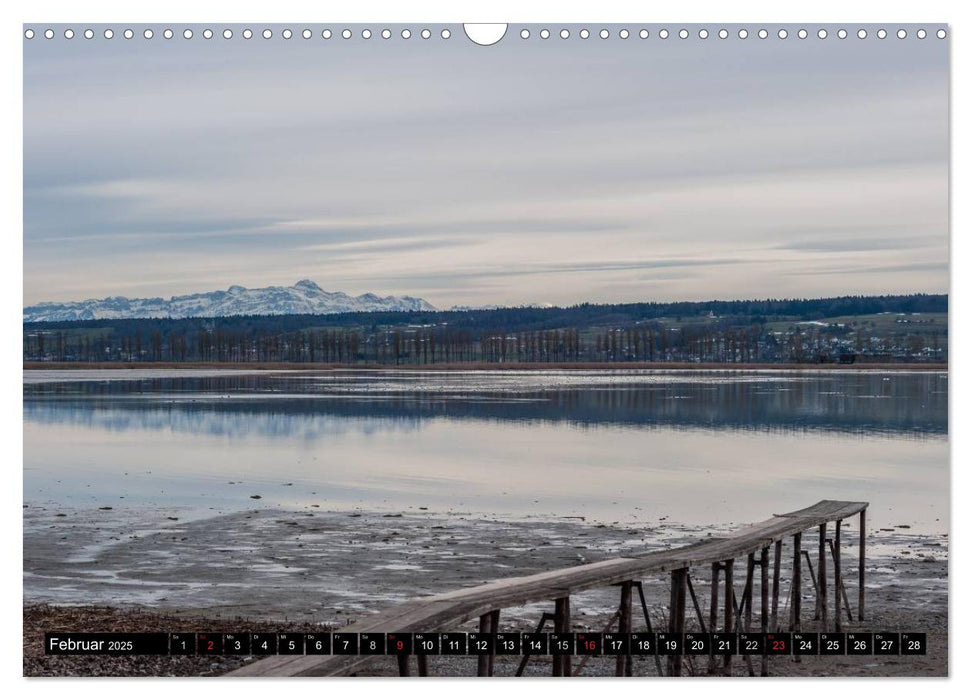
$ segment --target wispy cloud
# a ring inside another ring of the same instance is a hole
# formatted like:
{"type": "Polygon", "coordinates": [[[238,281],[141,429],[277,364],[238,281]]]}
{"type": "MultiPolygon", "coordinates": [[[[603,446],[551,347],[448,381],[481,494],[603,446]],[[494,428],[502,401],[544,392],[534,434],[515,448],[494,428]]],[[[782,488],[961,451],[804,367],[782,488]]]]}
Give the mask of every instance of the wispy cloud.
{"type": "Polygon", "coordinates": [[[948,166],[948,84],[946,42],[599,42],[592,44],[505,41],[487,51],[464,43],[371,42],[182,43],[30,42],[25,46],[24,233],[25,302],[131,294],[167,296],[227,286],[281,284],[309,276],[331,290],[424,295],[437,305],[733,297],[947,290],[948,166]]]}

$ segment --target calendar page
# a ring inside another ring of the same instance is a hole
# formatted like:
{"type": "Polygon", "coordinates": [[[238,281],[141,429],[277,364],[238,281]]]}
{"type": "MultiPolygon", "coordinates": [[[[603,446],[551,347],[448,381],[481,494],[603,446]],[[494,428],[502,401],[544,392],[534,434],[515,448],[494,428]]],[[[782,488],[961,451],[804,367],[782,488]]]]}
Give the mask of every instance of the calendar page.
{"type": "Polygon", "coordinates": [[[421,677],[947,677],[949,554],[949,25],[942,23],[178,23],[79,22],[23,24],[23,672],[25,676],[421,677]]]}

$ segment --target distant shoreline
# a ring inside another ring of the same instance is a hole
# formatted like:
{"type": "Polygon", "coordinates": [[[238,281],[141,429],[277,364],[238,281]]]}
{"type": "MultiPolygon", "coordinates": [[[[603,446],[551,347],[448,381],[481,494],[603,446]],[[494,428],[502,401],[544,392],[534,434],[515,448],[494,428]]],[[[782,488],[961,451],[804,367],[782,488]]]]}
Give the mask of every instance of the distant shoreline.
{"type": "Polygon", "coordinates": [[[23,370],[74,370],[137,369],[150,370],[167,369],[284,370],[321,371],[346,370],[465,371],[584,370],[725,370],[841,370],[854,371],[877,370],[948,371],[948,363],[910,363],[862,362],[850,364],[827,363],[703,363],[667,362],[606,362],[492,363],[476,362],[462,363],[408,364],[392,365],[378,364],[305,363],[287,362],[47,362],[23,361],[23,370]]]}

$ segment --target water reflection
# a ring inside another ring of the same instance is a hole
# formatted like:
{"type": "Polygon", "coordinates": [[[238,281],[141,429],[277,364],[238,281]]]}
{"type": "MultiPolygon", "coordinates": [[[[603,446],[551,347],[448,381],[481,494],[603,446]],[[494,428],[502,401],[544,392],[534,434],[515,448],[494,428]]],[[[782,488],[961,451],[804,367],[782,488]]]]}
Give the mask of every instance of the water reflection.
{"type": "Polygon", "coordinates": [[[134,381],[60,382],[24,385],[24,420],[41,424],[75,424],[114,430],[144,429],[193,434],[311,438],[342,430],[347,424],[369,430],[417,430],[425,421],[437,419],[607,426],[698,428],[727,431],[824,432],[914,437],[947,435],[947,374],[935,373],[827,373],[778,376],[743,374],[676,375],[596,373],[577,375],[525,373],[494,378],[471,372],[449,375],[418,373],[399,375],[361,372],[333,377],[273,375],[190,378],[158,378],[134,381]]]}
{"type": "Polygon", "coordinates": [[[42,383],[24,385],[24,502],[69,504],[81,508],[117,506],[190,508],[208,514],[258,508],[402,509],[428,507],[439,511],[520,516],[543,514],[634,522],[668,517],[689,524],[742,522],[828,498],[871,501],[872,527],[908,523],[913,532],[946,533],[948,521],[947,376],[939,373],[508,373],[419,373],[358,372],[323,375],[305,374],[42,383]]]}

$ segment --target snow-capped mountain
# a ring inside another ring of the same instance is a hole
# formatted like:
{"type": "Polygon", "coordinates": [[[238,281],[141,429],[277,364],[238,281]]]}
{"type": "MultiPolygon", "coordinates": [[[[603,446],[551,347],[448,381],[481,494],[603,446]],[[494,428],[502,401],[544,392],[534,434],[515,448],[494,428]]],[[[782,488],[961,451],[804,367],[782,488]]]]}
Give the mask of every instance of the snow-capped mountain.
{"type": "Polygon", "coordinates": [[[58,321],[127,318],[176,318],[251,315],[318,314],[379,311],[432,311],[437,310],[425,300],[408,296],[395,296],[381,297],[369,293],[354,297],[341,292],[327,292],[310,280],[304,278],[291,287],[275,286],[251,289],[235,285],[226,290],[165,298],[128,298],[118,296],[74,302],[45,302],[23,308],[23,322],[58,321]]]}

